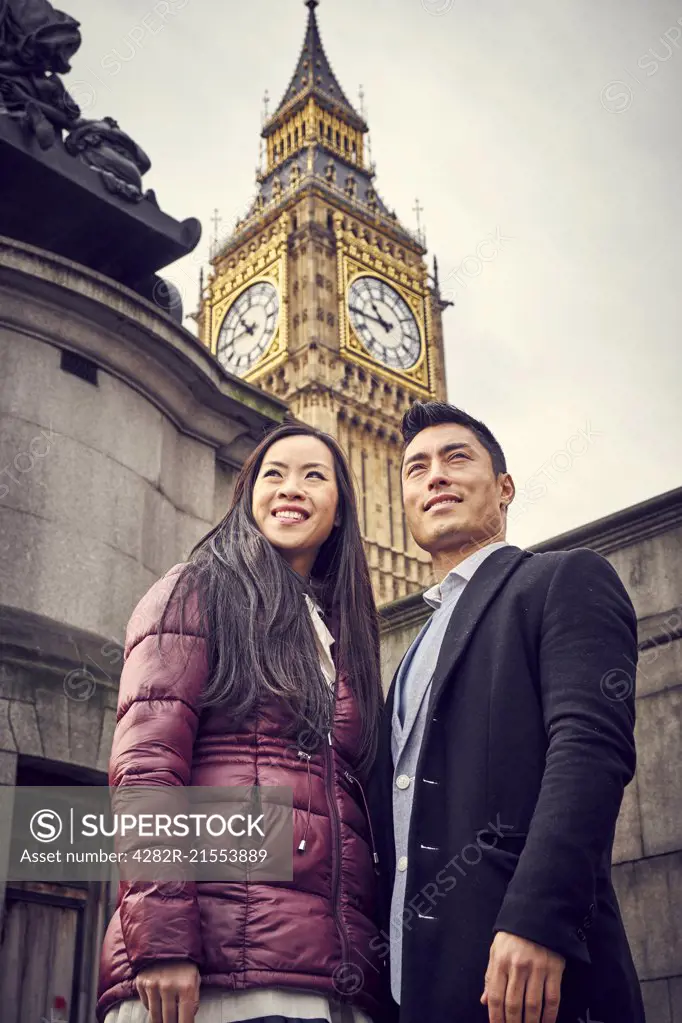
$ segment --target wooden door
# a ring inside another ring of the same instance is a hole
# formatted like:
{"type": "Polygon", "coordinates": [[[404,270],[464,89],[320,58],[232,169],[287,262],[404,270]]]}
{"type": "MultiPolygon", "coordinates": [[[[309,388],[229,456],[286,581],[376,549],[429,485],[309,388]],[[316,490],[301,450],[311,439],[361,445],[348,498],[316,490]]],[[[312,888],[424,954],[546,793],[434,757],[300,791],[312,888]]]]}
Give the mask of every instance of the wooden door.
{"type": "Polygon", "coordinates": [[[77,905],[53,904],[46,898],[28,901],[23,893],[15,898],[8,891],[0,947],[0,1001],[3,1023],[74,1023],[77,1014],[71,1003],[81,918],[81,910],[77,905]]]}

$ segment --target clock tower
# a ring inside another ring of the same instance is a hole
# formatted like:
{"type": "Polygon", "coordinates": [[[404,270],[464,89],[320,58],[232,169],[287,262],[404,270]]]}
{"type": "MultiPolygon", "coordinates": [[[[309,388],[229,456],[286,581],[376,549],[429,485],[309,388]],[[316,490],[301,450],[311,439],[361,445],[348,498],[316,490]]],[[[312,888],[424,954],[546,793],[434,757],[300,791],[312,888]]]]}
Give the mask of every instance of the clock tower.
{"type": "Polygon", "coordinates": [[[279,106],[262,127],[267,164],[257,175],[257,192],[246,216],[215,252],[198,319],[200,336],[226,369],[286,401],[295,417],[335,436],[347,453],[357,484],[360,520],[377,600],[380,605],[419,590],[432,583],[428,556],[416,546],[407,529],[401,505],[401,415],[414,399],[446,399],[442,322],[443,301],[438,290],[437,270],[430,278],[423,239],[404,228],[376,191],[374,166],[367,161],[367,124],[342,91],[323,49],[316,14],[318,0],[307,0],[308,20],[303,47],[293,77],[279,106]]]}

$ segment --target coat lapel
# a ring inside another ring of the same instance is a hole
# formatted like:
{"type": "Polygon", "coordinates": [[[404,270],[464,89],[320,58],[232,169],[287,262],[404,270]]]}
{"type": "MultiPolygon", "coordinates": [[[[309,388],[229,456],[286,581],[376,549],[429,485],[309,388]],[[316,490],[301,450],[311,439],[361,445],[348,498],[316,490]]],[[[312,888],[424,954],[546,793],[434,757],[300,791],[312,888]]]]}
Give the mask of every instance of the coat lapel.
{"type": "Polygon", "coordinates": [[[377,763],[383,765],[387,763],[392,769],[391,742],[394,710],[397,687],[397,681],[406,655],[404,655],[394,674],[386,699],[383,712],[380,718],[378,746],[377,763]]]}
{"type": "Polygon", "coordinates": [[[400,665],[393,678],[380,719],[377,752],[369,780],[368,791],[371,818],[379,851],[380,870],[383,878],[382,897],[387,900],[386,914],[390,905],[390,886],[395,868],[395,849],[393,841],[393,813],[392,798],[393,768],[391,748],[392,720],[397,678],[400,670],[400,665]]]}
{"type": "MultiPolygon", "coordinates": [[[[417,701],[413,698],[410,702],[410,706],[406,706],[406,715],[404,720],[400,722],[399,705],[404,698],[406,678],[410,672],[413,659],[422,640],[430,625],[432,615],[430,615],[409,647],[401,662],[396,678],[392,712],[393,730],[395,737],[401,746],[409,735],[418,709],[415,705],[417,701]]],[[[429,679],[420,680],[425,690],[429,679]]]]}
{"type": "Polygon", "coordinates": [[[434,707],[447,680],[455,669],[485,611],[510,576],[525,558],[532,556],[531,552],[510,545],[492,553],[476,571],[459,600],[446,630],[432,681],[429,699],[429,709],[434,707]]]}
{"type": "Polygon", "coordinates": [[[377,783],[383,787],[383,798],[386,808],[390,809],[392,820],[392,801],[391,797],[393,774],[392,741],[393,729],[393,719],[397,690],[397,684],[404,666],[407,655],[412,644],[411,643],[402,658],[395,672],[387,694],[383,711],[380,718],[377,751],[374,773],[375,778],[382,779],[377,783]]]}

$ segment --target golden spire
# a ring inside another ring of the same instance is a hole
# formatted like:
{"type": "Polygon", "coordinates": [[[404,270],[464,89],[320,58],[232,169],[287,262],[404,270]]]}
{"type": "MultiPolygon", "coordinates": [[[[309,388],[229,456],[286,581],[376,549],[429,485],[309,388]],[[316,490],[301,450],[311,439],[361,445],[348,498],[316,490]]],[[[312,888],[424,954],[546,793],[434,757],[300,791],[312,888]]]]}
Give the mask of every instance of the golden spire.
{"type": "Polygon", "coordinates": [[[346,96],[335,75],[324,50],[316,15],[319,0],[304,0],[309,12],[302,50],[293,76],[279,106],[268,123],[268,128],[276,121],[280,112],[289,110],[293,102],[297,103],[312,95],[324,104],[335,108],[360,131],[366,131],[366,125],[346,96]]]}

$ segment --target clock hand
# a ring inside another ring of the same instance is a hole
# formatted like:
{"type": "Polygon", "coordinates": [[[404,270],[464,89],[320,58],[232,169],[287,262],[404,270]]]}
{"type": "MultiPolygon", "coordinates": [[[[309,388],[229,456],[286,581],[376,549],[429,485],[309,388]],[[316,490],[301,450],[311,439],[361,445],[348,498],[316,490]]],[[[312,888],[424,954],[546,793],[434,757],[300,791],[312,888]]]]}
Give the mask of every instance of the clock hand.
{"type": "Polygon", "coordinates": [[[349,307],[350,311],[354,312],[364,318],[380,323],[387,333],[393,329],[393,324],[388,324],[380,317],[371,316],[371,315],[355,307],[349,307]]]}
{"type": "Polygon", "coordinates": [[[374,301],[372,299],[371,304],[374,312],[378,318],[378,322],[380,322],[386,332],[392,330],[393,326],[392,324],[388,324],[382,319],[374,301]]]}
{"type": "Polygon", "coordinates": [[[237,344],[235,343],[247,334],[252,335],[253,331],[249,331],[247,327],[247,330],[243,331],[243,332],[232,339],[232,345],[237,344]]]}
{"type": "Polygon", "coordinates": [[[245,330],[249,335],[253,335],[255,328],[256,324],[254,323],[249,327],[241,314],[238,321],[244,326],[245,330]]]}

